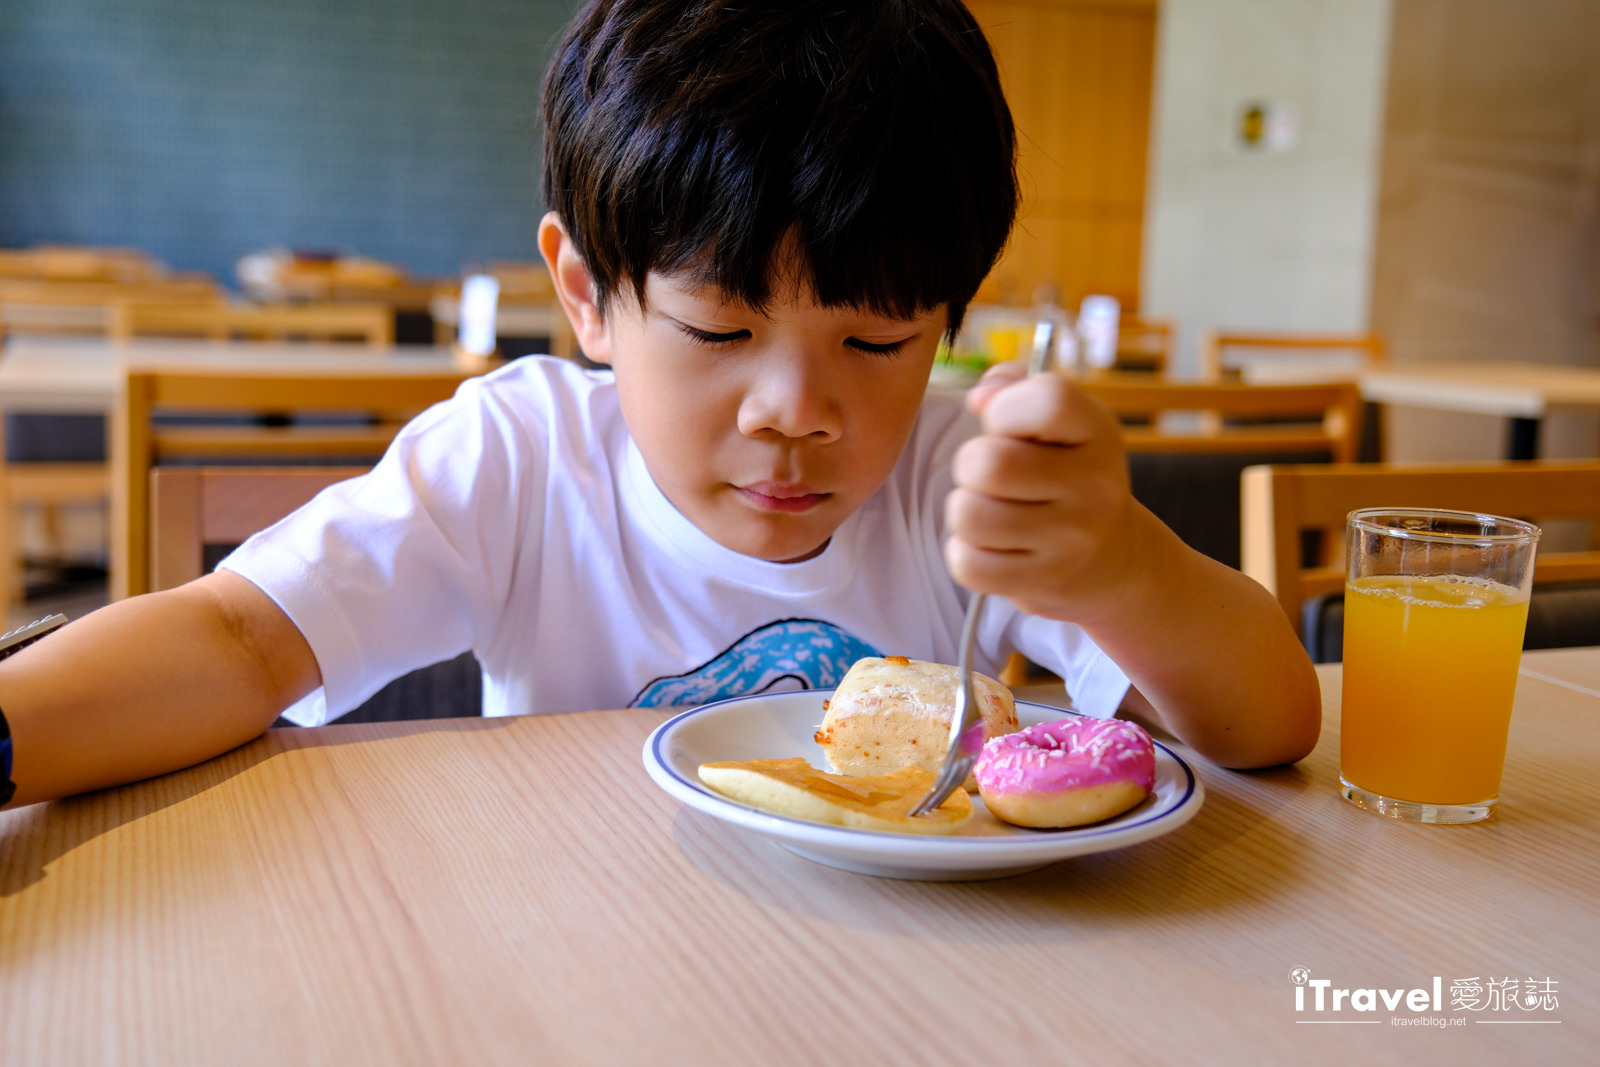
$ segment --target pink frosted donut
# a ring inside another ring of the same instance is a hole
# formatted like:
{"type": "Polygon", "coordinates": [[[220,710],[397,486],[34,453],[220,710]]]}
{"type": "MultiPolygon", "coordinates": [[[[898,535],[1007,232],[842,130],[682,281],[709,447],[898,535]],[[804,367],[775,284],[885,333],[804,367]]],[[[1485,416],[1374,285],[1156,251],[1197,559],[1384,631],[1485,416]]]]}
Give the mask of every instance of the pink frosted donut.
{"type": "Polygon", "coordinates": [[[1098,822],[1130,809],[1147,795],[1154,785],[1154,745],[1145,729],[1125,720],[1078,717],[1037,725],[987,741],[973,772],[986,805],[995,816],[1013,824],[1037,828],[1060,828],[1098,822]]]}

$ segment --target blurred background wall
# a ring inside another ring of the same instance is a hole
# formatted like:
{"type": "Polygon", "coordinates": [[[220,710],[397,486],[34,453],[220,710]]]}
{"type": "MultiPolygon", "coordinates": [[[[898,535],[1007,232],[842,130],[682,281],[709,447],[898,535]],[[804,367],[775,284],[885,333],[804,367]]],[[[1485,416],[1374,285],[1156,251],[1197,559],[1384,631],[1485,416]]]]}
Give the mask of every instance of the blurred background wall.
{"type": "Polygon", "coordinates": [[[536,258],[538,80],[551,42],[574,8],[574,0],[0,0],[0,246],[69,242],[137,246],[181,269],[207,270],[231,282],[235,260],[244,252],[268,246],[345,250],[385,259],[422,274],[456,274],[465,250],[482,258],[536,258]]]}
{"type": "Polygon", "coordinates": [[[1115,294],[1129,309],[1139,306],[1141,244],[1146,212],[1146,173],[1158,8],[1156,0],[968,0],[968,6],[991,42],[1018,132],[1021,203],[1017,225],[1005,254],[985,284],[980,300],[1029,305],[1042,284],[1073,308],[1089,293],[1115,294]]]}
{"type": "MultiPolygon", "coordinates": [[[[1595,0],[1395,0],[1374,271],[1372,326],[1386,336],[1395,362],[1505,360],[1588,365],[1600,363],[1600,3],[1595,0]]],[[[1503,432],[1494,418],[1394,408],[1388,423],[1389,446],[1399,459],[1496,458],[1503,432]]],[[[1544,455],[1593,455],[1598,434],[1595,414],[1562,412],[1544,420],[1544,455]]]]}
{"type": "MultiPolygon", "coordinates": [[[[1208,329],[1380,330],[1399,361],[1478,357],[1593,363],[1600,359],[1600,0],[969,0],[994,47],[1021,133],[1022,212],[1013,241],[980,298],[1026,305],[1045,284],[1071,305],[1091,291],[1117,294],[1127,308],[1178,324],[1178,372],[1192,370],[1200,335],[1208,329]],[[1241,111],[1256,102],[1289,119],[1284,143],[1241,144],[1241,111]]],[[[273,245],[355,252],[395,263],[420,276],[455,276],[466,261],[536,258],[538,77],[552,41],[577,0],[0,0],[0,248],[42,242],[131,245],[230,282],[240,254],[273,245]]],[[[1402,457],[1440,428],[1399,428],[1402,457]]]]}
{"type": "Polygon", "coordinates": [[[1213,329],[1350,332],[1367,329],[1390,13],[1390,0],[1164,0],[1161,6],[1143,268],[1143,312],[1182,323],[1177,363],[1180,372],[1196,370],[1200,333],[1213,329]],[[1244,112],[1252,105],[1263,107],[1270,129],[1253,145],[1242,138],[1244,112]]]}

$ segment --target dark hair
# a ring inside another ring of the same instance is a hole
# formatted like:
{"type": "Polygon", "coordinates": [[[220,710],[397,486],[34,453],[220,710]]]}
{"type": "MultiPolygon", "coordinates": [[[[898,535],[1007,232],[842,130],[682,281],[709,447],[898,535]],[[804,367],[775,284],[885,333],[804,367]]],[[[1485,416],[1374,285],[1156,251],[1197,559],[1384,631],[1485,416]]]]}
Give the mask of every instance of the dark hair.
{"type": "Polygon", "coordinates": [[[775,270],[795,266],[823,306],[850,306],[906,318],[948,302],[953,334],[968,303],[1005,245],[1017,208],[1014,128],[987,40],[960,0],[595,0],[576,15],[557,46],[543,81],[543,190],[593,277],[600,306],[627,284],[643,303],[648,273],[686,274],[759,311],[769,306],[775,270]]]}

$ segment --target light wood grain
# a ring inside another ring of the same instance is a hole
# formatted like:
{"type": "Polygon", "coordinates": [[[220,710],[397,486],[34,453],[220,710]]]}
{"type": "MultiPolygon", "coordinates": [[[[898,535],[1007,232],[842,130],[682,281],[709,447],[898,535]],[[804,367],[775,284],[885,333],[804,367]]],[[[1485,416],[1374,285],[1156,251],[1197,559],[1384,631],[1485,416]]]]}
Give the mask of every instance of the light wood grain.
{"type": "Polygon", "coordinates": [[[206,548],[210,545],[236,545],[303,505],[324,488],[367,471],[367,467],[316,467],[275,468],[209,467],[169,467],[150,470],[152,590],[171,589],[202,576],[206,548]]]}
{"type": "Polygon", "coordinates": [[[1319,748],[1296,768],[1238,774],[1199,764],[1209,800],[1191,824],[1157,841],[993,883],[931,884],[884,881],[828,870],[682,807],[648,782],[639,750],[661,713],[639,710],[482,721],[467,720],[282,730],[196,769],[118,790],[0,814],[0,1044],[8,1064],[117,1063],[214,1064],[836,1063],[843,1047],[858,1064],[1580,1063],[1600,1040],[1591,992],[1600,986],[1600,786],[1591,770],[1600,756],[1600,697],[1566,683],[1600,674],[1600,649],[1525,656],[1501,811],[1486,825],[1447,828],[1399,824],[1356,810],[1337,796],[1339,668],[1321,667],[1327,721],[1319,748]],[[1560,1026],[1483,1026],[1423,1033],[1384,1026],[1296,1026],[1289,972],[1299,965],[1340,985],[1397,988],[1481,974],[1557,979],[1560,1026]]]}
{"type": "Polygon", "coordinates": [[[307,340],[332,341],[346,339],[364,342],[368,348],[382,350],[394,344],[394,315],[392,307],[379,303],[339,303],[238,305],[218,301],[200,302],[149,301],[137,299],[120,301],[114,306],[110,334],[114,341],[125,344],[137,336],[203,337],[220,342],[232,339],[307,340]]]}
{"type": "MultiPolygon", "coordinates": [[[[435,374],[457,366],[453,354],[445,350],[403,347],[371,352],[349,344],[197,341],[186,339],[136,339],[120,346],[98,338],[9,337],[0,356],[0,412],[112,415],[124,375],[133,368],[279,370],[395,376],[435,374]]],[[[15,506],[84,499],[91,475],[99,479],[97,499],[110,487],[113,538],[124,513],[118,484],[111,475],[120,439],[114,431],[109,440],[113,463],[90,470],[79,465],[40,464],[23,467],[0,463],[0,516],[15,506]]],[[[368,433],[366,441],[354,440],[360,433],[330,434],[320,442],[290,430],[265,447],[301,454],[327,443],[327,451],[371,455],[381,451],[391,433],[368,433]]],[[[240,435],[207,441],[203,434],[180,431],[174,446],[188,454],[241,453],[240,435]]],[[[0,522],[0,562],[0,591],[8,585],[14,598],[21,585],[12,526],[0,522]]],[[[119,584],[120,546],[112,544],[113,585],[119,584]]]]}
{"type": "Polygon", "coordinates": [[[1079,387],[1122,419],[1149,419],[1150,426],[1124,426],[1123,439],[1128,451],[1224,453],[1325,452],[1340,460],[1354,460],[1360,423],[1360,397],[1354,385],[1345,383],[1261,386],[1232,383],[1209,384],[1176,382],[1135,374],[1108,374],[1079,380],[1079,387]],[[1199,416],[1199,425],[1189,432],[1173,432],[1161,418],[1171,413],[1189,413],[1199,416]],[[1255,424],[1238,424],[1239,419],[1273,420],[1255,424]]]}
{"type": "Polygon", "coordinates": [[[176,456],[255,457],[270,464],[287,456],[374,458],[382,453],[407,420],[429,406],[449,398],[464,380],[489,367],[421,368],[375,359],[362,369],[297,367],[131,368],[127,372],[112,423],[111,450],[115,474],[112,533],[112,596],[118,599],[151,591],[150,520],[150,471],[162,459],[176,456]],[[166,426],[155,421],[158,414],[211,415],[240,412],[262,415],[354,413],[371,417],[370,426],[166,426]]]}
{"type": "Polygon", "coordinates": [[[102,247],[69,245],[38,245],[20,249],[0,248],[0,279],[9,278],[56,281],[99,281],[122,282],[158,280],[165,271],[161,264],[142,251],[131,248],[102,247]]]}
{"type": "Polygon", "coordinates": [[[1207,380],[1221,380],[1226,373],[1239,371],[1238,357],[1230,361],[1229,352],[1235,352],[1257,364],[1301,356],[1308,352],[1323,353],[1346,353],[1358,359],[1358,368],[1382,366],[1386,360],[1386,350],[1381,336],[1374,333],[1345,334],[1277,333],[1217,331],[1203,336],[1201,347],[1201,376],[1207,380]]]}
{"type": "Polygon", "coordinates": [[[1600,368],[1504,362],[1391,365],[1374,369],[1340,366],[1316,359],[1284,357],[1267,358],[1244,356],[1239,361],[1243,381],[1259,385],[1338,381],[1358,381],[1364,400],[1392,405],[1517,418],[1542,418],[1554,410],[1600,408],[1600,368]]]}
{"type": "Polygon", "coordinates": [[[1362,374],[1360,382],[1363,395],[1369,400],[1397,405],[1516,417],[1539,418],[1558,408],[1600,408],[1600,368],[1493,362],[1476,364],[1466,363],[1415,364],[1362,374]]]}
{"type": "Polygon", "coordinates": [[[983,302],[1030,304],[1037,285],[1050,284],[1071,307],[1089,292],[1116,295],[1130,312],[1137,307],[1146,168],[1155,52],[1156,4],[1062,0],[973,0],[969,6],[992,46],[1016,124],[1022,201],[1017,225],[1007,249],[979,294],[983,302]]]}

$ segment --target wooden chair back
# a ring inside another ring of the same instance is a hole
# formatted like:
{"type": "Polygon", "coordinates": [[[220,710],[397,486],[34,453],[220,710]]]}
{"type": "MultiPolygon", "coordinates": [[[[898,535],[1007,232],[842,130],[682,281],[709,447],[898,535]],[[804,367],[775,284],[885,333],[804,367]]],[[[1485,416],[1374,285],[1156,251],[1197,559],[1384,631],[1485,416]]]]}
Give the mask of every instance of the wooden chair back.
{"type": "Polygon", "coordinates": [[[497,261],[490,264],[489,271],[500,284],[501,320],[507,328],[501,331],[503,335],[512,336],[513,330],[549,337],[549,355],[572,360],[580,354],[575,336],[557,297],[553,280],[546,265],[541,261],[497,261]]]}
{"type": "MultiPolygon", "coordinates": [[[[579,355],[576,338],[556,295],[553,280],[542,261],[499,261],[490,264],[487,271],[500,285],[496,314],[496,332],[499,337],[542,337],[548,340],[548,354],[571,360],[579,355]]],[[[435,325],[435,344],[449,345],[455,342],[460,318],[460,285],[436,291],[431,309],[435,325]]],[[[520,353],[502,353],[512,356],[520,353]]]]}
{"type": "MultiPolygon", "coordinates": [[[[206,570],[207,549],[234,546],[299,508],[327,486],[367,472],[368,466],[241,468],[234,467],[160,468],[151,471],[153,590],[171,589],[201,576],[206,570]]],[[[469,652],[453,659],[427,667],[391,682],[356,710],[339,718],[342,723],[394,721],[479,716],[482,710],[482,681],[480,665],[469,652]]]]}
{"type": "MultiPolygon", "coordinates": [[[[1275,595],[1299,632],[1303,604],[1312,597],[1343,590],[1345,575],[1342,537],[1348,513],[1359,508],[1397,506],[1464,510],[1536,520],[1585,519],[1600,525],[1600,461],[1539,461],[1484,464],[1417,466],[1366,464],[1259,466],[1248,468],[1241,478],[1242,569],[1275,595]],[[1320,531],[1320,557],[1309,562],[1302,558],[1303,531],[1320,531]]],[[[1540,584],[1600,579],[1600,550],[1553,552],[1541,546],[1536,559],[1534,582],[1540,584]]]]}
{"type": "Polygon", "coordinates": [[[1204,338],[1201,348],[1201,372],[1204,379],[1212,381],[1220,380],[1238,368],[1229,366],[1228,355],[1229,350],[1247,350],[1257,354],[1286,356],[1291,353],[1351,351],[1358,354],[1363,366],[1380,366],[1386,361],[1386,348],[1380,335],[1373,333],[1332,334],[1328,333],[1258,333],[1222,331],[1210,333],[1204,338]]]}
{"type": "Polygon", "coordinates": [[[542,301],[555,299],[555,287],[548,269],[542,261],[497,261],[490,264],[488,271],[499,283],[502,297],[519,301],[542,301]]]}
{"type": "Polygon", "coordinates": [[[210,546],[238,544],[307,503],[325,487],[369,471],[367,466],[339,466],[335,467],[178,467],[156,468],[150,471],[152,590],[175,588],[205,573],[205,551],[210,546]]]}
{"type": "MultiPolygon", "coordinates": [[[[45,246],[22,250],[0,250],[0,338],[13,333],[103,336],[109,333],[114,304],[125,299],[222,300],[222,292],[210,278],[200,275],[169,275],[141,254],[127,250],[45,246]]],[[[58,541],[60,508],[67,505],[105,503],[110,497],[110,469],[106,463],[44,459],[12,460],[0,447],[0,603],[17,604],[24,593],[18,519],[20,509],[39,508],[48,539],[58,541]]]]}
{"type": "Polygon", "coordinates": [[[370,461],[382,453],[404,423],[428,406],[449,398],[462,382],[477,372],[464,369],[375,368],[370,371],[286,369],[130,369],[120,395],[113,430],[112,596],[117,598],[150,591],[150,472],[159,462],[178,460],[198,465],[207,459],[262,466],[279,464],[291,457],[325,460],[370,461]],[[331,425],[277,424],[169,425],[156,421],[156,415],[284,415],[364,415],[364,421],[331,425]]]}
{"type": "Polygon", "coordinates": [[[394,344],[394,312],[386,305],[345,303],[244,305],[215,302],[181,302],[132,299],[119,302],[114,309],[110,336],[120,344],[138,336],[186,336],[212,339],[358,341],[372,348],[388,348],[394,344]]]}
{"type": "Polygon", "coordinates": [[[1132,452],[1277,453],[1325,451],[1341,462],[1355,459],[1362,413],[1359,391],[1353,383],[1276,386],[1186,383],[1140,380],[1140,376],[1108,376],[1083,380],[1078,386],[1124,420],[1145,420],[1149,424],[1124,427],[1125,446],[1132,452]],[[1198,412],[1197,423],[1192,432],[1174,432],[1164,418],[1175,412],[1198,412]]]}
{"type": "Polygon", "coordinates": [[[1134,317],[1124,317],[1119,324],[1116,364],[1118,368],[1160,374],[1166,374],[1170,362],[1174,343],[1174,332],[1171,323],[1160,320],[1145,320],[1134,317]]]}

